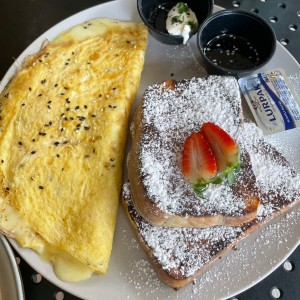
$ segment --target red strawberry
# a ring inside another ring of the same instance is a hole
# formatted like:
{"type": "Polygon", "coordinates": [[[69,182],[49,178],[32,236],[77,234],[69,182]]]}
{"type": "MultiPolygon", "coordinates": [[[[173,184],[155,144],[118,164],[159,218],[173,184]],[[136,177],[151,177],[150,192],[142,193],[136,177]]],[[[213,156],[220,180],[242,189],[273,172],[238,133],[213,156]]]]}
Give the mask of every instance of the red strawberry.
{"type": "Polygon", "coordinates": [[[213,123],[209,122],[203,124],[201,128],[201,132],[209,144],[216,159],[218,170],[220,173],[227,169],[227,167],[235,167],[239,162],[239,150],[238,146],[234,140],[230,136],[230,135],[221,128],[213,123]]]}
{"type": "Polygon", "coordinates": [[[208,143],[203,136],[201,132],[193,132],[186,140],[184,146],[182,160],[182,169],[183,173],[187,180],[194,184],[197,183],[202,183],[204,184],[217,175],[217,167],[215,158],[212,152],[208,143]]]}

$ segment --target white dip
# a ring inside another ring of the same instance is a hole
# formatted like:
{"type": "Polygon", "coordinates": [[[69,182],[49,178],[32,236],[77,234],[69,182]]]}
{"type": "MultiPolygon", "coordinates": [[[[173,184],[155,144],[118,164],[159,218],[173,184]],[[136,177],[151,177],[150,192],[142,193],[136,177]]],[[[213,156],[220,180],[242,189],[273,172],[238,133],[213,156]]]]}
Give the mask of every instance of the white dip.
{"type": "Polygon", "coordinates": [[[198,26],[198,22],[195,13],[188,7],[186,3],[180,2],[170,10],[166,21],[166,28],[169,34],[174,35],[181,35],[183,38],[183,44],[186,44],[190,36],[190,34],[196,31],[198,26]]]}

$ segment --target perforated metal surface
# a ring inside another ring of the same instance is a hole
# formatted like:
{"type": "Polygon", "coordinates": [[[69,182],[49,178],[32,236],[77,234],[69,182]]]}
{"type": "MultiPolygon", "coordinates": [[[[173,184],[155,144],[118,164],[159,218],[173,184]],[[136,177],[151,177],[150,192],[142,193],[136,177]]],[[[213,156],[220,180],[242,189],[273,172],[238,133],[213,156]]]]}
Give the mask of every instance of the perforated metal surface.
{"type": "MultiPolygon", "coordinates": [[[[215,0],[215,4],[227,9],[242,9],[254,12],[265,20],[271,25],[275,32],[277,40],[281,42],[292,55],[300,62],[300,0],[281,0],[283,1],[270,0],[215,0]]],[[[229,300],[243,300],[254,299],[258,300],[273,299],[284,299],[289,300],[300,299],[300,288],[299,284],[300,276],[300,245],[285,263],[283,264],[274,272],[255,286],[229,300]]]]}
{"type": "MultiPolygon", "coordinates": [[[[275,299],[292,300],[300,299],[300,288],[299,284],[300,274],[300,245],[289,258],[274,272],[255,286],[240,294],[227,300],[271,300],[275,299]]],[[[73,296],[57,287],[49,282],[34,270],[24,261],[19,258],[16,252],[17,259],[21,271],[24,287],[26,300],[80,300],[80,298],[73,296]]]]}
{"type": "Polygon", "coordinates": [[[247,0],[215,0],[215,4],[228,9],[242,9],[254,12],[267,21],[273,28],[276,34],[277,40],[281,42],[292,55],[300,62],[300,1],[298,0],[291,1],[291,0],[247,0]]]}
{"type": "Polygon", "coordinates": [[[230,300],[236,299],[241,300],[255,299],[256,300],[269,300],[276,299],[293,300],[300,299],[300,288],[299,284],[300,276],[300,248],[299,245],[295,252],[289,257],[287,261],[280,266],[276,271],[271,274],[266,278],[253,287],[231,299],[230,300]]]}

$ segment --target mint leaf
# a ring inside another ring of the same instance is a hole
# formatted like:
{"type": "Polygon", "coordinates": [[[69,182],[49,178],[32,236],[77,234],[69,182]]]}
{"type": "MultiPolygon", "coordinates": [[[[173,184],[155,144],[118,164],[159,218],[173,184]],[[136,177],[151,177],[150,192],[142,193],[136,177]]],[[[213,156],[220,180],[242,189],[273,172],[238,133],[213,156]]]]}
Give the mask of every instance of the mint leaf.
{"type": "Polygon", "coordinates": [[[241,162],[239,162],[234,169],[237,173],[241,170],[242,166],[241,162]]]}
{"type": "Polygon", "coordinates": [[[217,176],[213,178],[211,182],[211,183],[215,184],[219,184],[222,183],[222,177],[218,176],[217,176]]]}
{"type": "Polygon", "coordinates": [[[203,194],[210,184],[218,184],[222,183],[223,179],[227,179],[229,185],[233,185],[236,181],[236,174],[240,171],[243,166],[238,156],[238,160],[234,163],[230,165],[228,165],[226,169],[213,178],[207,181],[201,180],[203,181],[200,180],[194,184],[194,190],[197,195],[202,198],[204,198],[203,194]]]}
{"type": "Polygon", "coordinates": [[[233,170],[231,171],[227,174],[227,178],[229,185],[231,185],[235,183],[236,181],[236,177],[233,170]]]}
{"type": "Polygon", "coordinates": [[[201,183],[198,183],[194,184],[194,190],[196,193],[200,198],[204,198],[203,193],[206,189],[208,187],[208,183],[206,184],[201,183]]]}
{"type": "Polygon", "coordinates": [[[172,24],[177,23],[182,23],[183,22],[180,18],[179,16],[174,16],[171,20],[172,24]]]}
{"type": "Polygon", "coordinates": [[[186,3],[180,2],[178,4],[178,13],[180,14],[187,13],[189,10],[189,8],[186,3]]]}

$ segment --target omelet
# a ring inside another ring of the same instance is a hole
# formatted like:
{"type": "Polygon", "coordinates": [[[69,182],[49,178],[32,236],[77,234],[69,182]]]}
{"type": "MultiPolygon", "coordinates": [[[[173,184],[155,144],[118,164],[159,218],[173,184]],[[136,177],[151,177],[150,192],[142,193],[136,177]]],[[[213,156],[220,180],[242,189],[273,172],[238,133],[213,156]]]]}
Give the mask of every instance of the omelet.
{"type": "Polygon", "coordinates": [[[64,275],[63,280],[72,281],[81,280],[92,272],[103,273],[107,271],[112,246],[122,179],[122,170],[130,111],[137,92],[142,71],[147,43],[148,32],[144,24],[107,19],[92,19],[65,31],[52,41],[46,44],[38,53],[27,58],[24,65],[12,79],[2,92],[0,98],[0,227],[2,231],[13,237],[24,247],[32,248],[52,261],[57,274],[63,265],[73,266],[78,272],[79,276],[64,275]]]}

